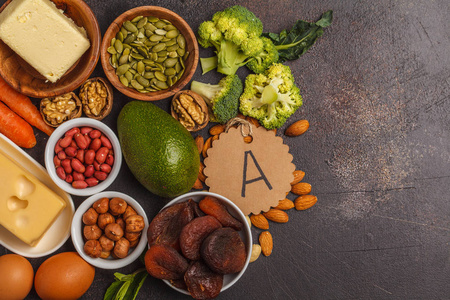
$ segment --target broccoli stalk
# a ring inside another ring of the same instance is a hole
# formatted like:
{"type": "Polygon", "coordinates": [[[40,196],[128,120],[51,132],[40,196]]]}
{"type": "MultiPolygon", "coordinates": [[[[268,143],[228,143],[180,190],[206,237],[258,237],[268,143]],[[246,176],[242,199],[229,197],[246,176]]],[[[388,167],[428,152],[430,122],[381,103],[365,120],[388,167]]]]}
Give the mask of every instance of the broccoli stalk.
{"type": "Polygon", "coordinates": [[[210,111],[210,120],[214,122],[225,123],[237,115],[239,106],[239,97],[243,90],[243,84],[237,75],[228,75],[221,79],[218,84],[214,85],[196,81],[192,81],[191,86],[191,90],[199,95],[204,99],[208,106],[210,111]]]}

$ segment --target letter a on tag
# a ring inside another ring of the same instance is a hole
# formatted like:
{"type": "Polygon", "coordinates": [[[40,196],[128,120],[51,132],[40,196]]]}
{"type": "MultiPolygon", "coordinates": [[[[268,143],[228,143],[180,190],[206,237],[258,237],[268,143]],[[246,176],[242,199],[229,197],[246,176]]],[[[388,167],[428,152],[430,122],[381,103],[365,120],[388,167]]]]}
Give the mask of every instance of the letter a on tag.
{"type": "Polygon", "coordinates": [[[204,161],[205,166],[204,173],[207,178],[205,182],[209,187],[209,191],[225,196],[232,201],[247,215],[251,213],[257,214],[263,211],[267,211],[273,206],[278,205],[279,200],[283,200],[291,188],[295,166],[292,162],[293,157],[289,152],[289,147],[284,144],[281,137],[276,137],[274,132],[261,127],[253,128],[252,140],[249,144],[245,142],[240,129],[231,127],[227,132],[220,134],[219,139],[214,141],[211,148],[207,152],[207,157],[204,161]]]}

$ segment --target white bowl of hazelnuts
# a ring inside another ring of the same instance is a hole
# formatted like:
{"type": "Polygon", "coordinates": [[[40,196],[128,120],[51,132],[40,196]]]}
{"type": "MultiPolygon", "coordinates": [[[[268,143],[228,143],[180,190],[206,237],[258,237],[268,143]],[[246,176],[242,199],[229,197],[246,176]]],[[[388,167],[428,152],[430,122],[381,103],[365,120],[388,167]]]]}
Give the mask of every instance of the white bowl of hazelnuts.
{"type": "Polygon", "coordinates": [[[137,260],[147,246],[147,236],[148,220],[145,212],[138,202],[129,196],[123,193],[110,191],[96,194],[88,198],[77,208],[72,221],[71,234],[72,240],[76,250],[82,258],[95,267],[106,269],[117,269],[128,265],[137,260]]]}

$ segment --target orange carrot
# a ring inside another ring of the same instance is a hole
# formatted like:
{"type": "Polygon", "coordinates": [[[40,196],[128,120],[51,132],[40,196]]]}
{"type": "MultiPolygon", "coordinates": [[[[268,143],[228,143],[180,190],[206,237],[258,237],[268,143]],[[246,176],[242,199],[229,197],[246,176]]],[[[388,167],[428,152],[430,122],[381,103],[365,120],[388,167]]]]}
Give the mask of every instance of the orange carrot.
{"type": "Polygon", "coordinates": [[[31,148],[36,145],[36,141],[32,127],[25,121],[19,116],[9,109],[7,106],[0,102],[0,133],[2,133],[16,144],[21,147],[27,148],[31,148]]]}
{"type": "Polygon", "coordinates": [[[31,102],[30,98],[18,92],[8,85],[4,79],[0,77],[0,100],[4,103],[13,111],[20,116],[29,123],[39,129],[45,133],[50,136],[55,129],[45,123],[39,111],[33,103],[31,102]]]}

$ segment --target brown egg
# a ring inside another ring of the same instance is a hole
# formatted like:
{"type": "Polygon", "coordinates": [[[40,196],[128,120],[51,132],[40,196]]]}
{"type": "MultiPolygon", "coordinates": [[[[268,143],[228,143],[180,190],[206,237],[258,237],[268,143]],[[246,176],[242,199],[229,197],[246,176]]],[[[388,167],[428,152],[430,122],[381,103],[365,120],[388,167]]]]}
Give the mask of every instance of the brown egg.
{"type": "Polygon", "coordinates": [[[33,284],[34,271],[32,266],[26,258],[16,254],[7,254],[0,257],[0,297],[2,300],[17,299],[23,299],[27,296],[31,289],[33,284]]]}
{"type": "Polygon", "coordinates": [[[34,285],[37,293],[42,299],[57,299],[61,300],[76,299],[80,298],[88,289],[92,283],[95,275],[95,268],[82,259],[76,252],[63,252],[55,255],[49,258],[41,264],[36,273],[34,285]]]}

